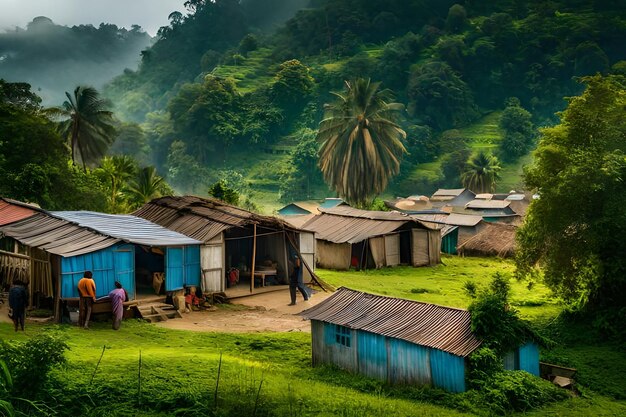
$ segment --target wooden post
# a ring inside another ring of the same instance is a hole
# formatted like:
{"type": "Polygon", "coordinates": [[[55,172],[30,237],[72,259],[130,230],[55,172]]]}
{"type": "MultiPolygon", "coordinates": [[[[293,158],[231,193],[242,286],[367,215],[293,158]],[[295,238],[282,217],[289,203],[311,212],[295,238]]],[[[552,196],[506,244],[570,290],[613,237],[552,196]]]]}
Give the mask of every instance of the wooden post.
{"type": "Polygon", "coordinates": [[[286,232],[287,231],[283,230],[283,234],[284,254],[284,269],[286,272],[286,281],[288,285],[289,283],[290,278],[289,275],[289,252],[287,239],[286,232]]]}
{"type": "Polygon", "coordinates": [[[257,229],[256,224],[256,223],[252,226],[254,226],[253,235],[253,246],[251,264],[251,272],[250,276],[251,278],[250,291],[252,294],[254,287],[254,277],[255,267],[256,245],[256,233],[257,229]]]}

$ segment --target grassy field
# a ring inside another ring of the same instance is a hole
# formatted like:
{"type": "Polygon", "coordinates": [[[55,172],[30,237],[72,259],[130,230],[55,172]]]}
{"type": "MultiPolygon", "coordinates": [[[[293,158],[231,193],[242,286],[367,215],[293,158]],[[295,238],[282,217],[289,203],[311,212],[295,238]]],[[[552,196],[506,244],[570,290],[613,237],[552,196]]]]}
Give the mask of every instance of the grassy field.
{"type": "MultiPolygon", "coordinates": [[[[205,416],[252,416],[437,416],[490,415],[490,411],[464,394],[447,394],[439,390],[415,387],[392,387],[379,382],[326,367],[312,368],[310,364],[310,335],[305,333],[254,334],[201,333],[163,329],[138,321],[124,321],[121,331],[111,331],[109,323],[95,323],[90,331],[82,331],[74,326],[40,325],[28,324],[26,333],[14,333],[8,324],[0,324],[0,338],[5,341],[23,341],[38,333],[54,334],[65,339],[70,347],[67,365],[52,371],[53,380],[42,399],[57,406],[58,415],[115,416],[205,416]],[[138,370],[141,354],[141,378],[138,370]]],[[[587,327],[566,325],[555,319],[561,307],[551,299],[549,291],[541,285],[534,285],[530,291],[525,284],[513,282],[513,303],[528,318],[551,331],[559,344],[541,354],[551,360],[578,368],[583,395],[535,411],[529,415],[578,416],[611,416],[626,415],[626,372],[626,354],[621,347],[595,339],[595,334],[587,327]]],[[[392,268],[376,271],[354,272],[319,271],[320,277],[336,286],[344,286],[376,293],[460,307],[467,306],[469,300],[463,295],[462,282],[486,283],[494,272],[512,272],[512,264],[506,261],[445,256],[443,265],[431,268],[392,268]]]]}

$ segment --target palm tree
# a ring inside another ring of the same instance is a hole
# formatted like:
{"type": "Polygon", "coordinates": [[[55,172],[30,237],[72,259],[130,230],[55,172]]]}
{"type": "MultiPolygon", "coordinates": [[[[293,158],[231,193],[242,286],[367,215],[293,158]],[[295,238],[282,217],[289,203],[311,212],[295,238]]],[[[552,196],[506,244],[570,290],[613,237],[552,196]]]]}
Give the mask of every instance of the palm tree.
{"type": "Polygon", "coordinates": [[[88,165],[92,165],[99,161],[105,154],[108,148],[113,142],[115,138],[115,129],[113,125],[113,113],[108,110],[109,101],[101,98],[98,91],[92,87],[77,86],[72,95],[66,91],[67,100],[63,103],[61,107],[48,109],[48,113],[53,115],[68,118],[61,123],[61,134],[68,140],[72,155],[72,161],[82,163],[84,169],[88,165]]]}
{"type": "Polygon", "coordinates": [[[122,197],[122,191],[129,181],[137,173],[137,165],[135,160],[131,157],[126,155],[118,156],[106,157],[102,159],[101,165],[96,172],[99,176],[103,178],[110,188],[109,203],[110,208],[114,213],[123,207],[118,207],[118,197],[122,197]]]}
{"type": "Polygon", "coordinates": [[[334,93],[338,98],[336,102],[325,106],[325,116],[321,122],[317,139],[322,142],[319,154],[319,164],[325,180],[348,203],[362,207],[376,195],[384,191],[390,179],[399,172],[401,156],[406,150],[401,140],[406,138],[406,133],[396,124],[397,112],[404,109],[401,104],[389,102],[391,95],[390,90],[379,90],[380,83],[373,83],[368,79],[359,79],[346,83],[346,90],[342,94],[334,93]]]}
{"type": "Polygon", "coordinates": [[[498,159],[493,155],[481,151],[477,154],[471,157],[468,161],[465,170],[461,176],[463,186],[477,193],[495,192],[496,181],[500,179],[499,173],[501,169],[498,159]]]}
{"type": "Polygon", "coordinates": [[[169,186],[162,177],[157,174],[155,167],[149,166],[139,170],[136,180],[131,183],[128,190],[131,198],[137,207],[154,199],[165,195],[169,195],[173,193],[169,186]]]}

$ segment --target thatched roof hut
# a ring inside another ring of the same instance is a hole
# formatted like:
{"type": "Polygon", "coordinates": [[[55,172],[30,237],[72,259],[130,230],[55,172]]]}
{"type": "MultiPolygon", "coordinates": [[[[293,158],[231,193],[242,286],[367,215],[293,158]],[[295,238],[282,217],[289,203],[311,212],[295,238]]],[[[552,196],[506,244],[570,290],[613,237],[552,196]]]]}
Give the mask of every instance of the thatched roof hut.
{"type": "Polygon", "coordinates": [[[494,256],[506,258],[514,256],[516,243],[515,242],[515,234],[517,227],[509,224],[497,223],[485,223],[481,231],[474,236],[460,243],[457,247],[458,254],[462,256],[494,256]]]}

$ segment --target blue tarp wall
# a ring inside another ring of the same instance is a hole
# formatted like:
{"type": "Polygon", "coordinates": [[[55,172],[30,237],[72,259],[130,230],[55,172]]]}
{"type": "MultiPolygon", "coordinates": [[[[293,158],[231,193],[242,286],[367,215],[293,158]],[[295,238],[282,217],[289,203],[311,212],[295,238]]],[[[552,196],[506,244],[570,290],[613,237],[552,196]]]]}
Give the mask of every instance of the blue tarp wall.
{"type": "MultiPolygon", "coordinates": [[[[106,296],[114,287],[114,282],[119,280],[132,299],[135,293],[135,246],[131,244],[119,244],[95,252],[61,259],[61,298],[78,297],[77,285],[79,280],[84,276],[84,272],[89,270],[93,272],[93,277],[96,284],[96,297],[106,296]]],[[[171,291],[182,289],[184,285],[199,286],[201,273],[200,266],[200,249],[198,245],[192,245],[181,247],[165,247],[165,266],[166,290],[171,291]]]]}

